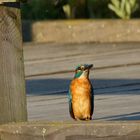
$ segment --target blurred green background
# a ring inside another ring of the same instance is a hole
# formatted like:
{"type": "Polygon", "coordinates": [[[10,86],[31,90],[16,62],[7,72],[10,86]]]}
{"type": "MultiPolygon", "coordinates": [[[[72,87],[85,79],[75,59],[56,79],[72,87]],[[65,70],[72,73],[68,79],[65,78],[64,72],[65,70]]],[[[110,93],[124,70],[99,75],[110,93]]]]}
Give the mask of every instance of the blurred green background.
{"type": "Polygon", "coordinates": [[[73,19],[84,18],[105,19],[115,19],[119,18],[123,19],[138,18],[140,17],[140,0],[29,0],[28,3],[22,4],[22,18],[25,20],[44,20],[49,19],[47,20],[54,19],[73,19]]]}

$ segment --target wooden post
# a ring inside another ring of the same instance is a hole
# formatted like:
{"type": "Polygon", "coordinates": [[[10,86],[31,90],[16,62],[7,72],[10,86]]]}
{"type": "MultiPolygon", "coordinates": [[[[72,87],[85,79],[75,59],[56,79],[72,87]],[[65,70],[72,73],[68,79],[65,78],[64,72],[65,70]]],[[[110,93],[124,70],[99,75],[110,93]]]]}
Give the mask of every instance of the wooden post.
{"type": "Polygon", "coordinates": [[[27,121],[27,116],[25,88],[24,69],[23,52],[22,43],[21,26],[20,5],[20,3],[16,1],[15,2],[8,0],[5,2],[4,0],[0,0],[0,124],[11,122],[27,121]]]}

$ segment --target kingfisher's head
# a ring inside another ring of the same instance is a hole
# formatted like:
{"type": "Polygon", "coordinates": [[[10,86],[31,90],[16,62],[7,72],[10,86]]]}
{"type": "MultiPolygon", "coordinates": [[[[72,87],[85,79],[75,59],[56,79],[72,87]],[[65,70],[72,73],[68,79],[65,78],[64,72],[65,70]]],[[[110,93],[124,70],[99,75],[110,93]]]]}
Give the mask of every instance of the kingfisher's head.
{"type": "Polygon", "coordinates": [[[93,66],[93,64],[83,64],[79,65],[76,67],[75,74],[74,78],[81,78],[85,77],[88,78],[89,76],[89,71],[93,66]]]}

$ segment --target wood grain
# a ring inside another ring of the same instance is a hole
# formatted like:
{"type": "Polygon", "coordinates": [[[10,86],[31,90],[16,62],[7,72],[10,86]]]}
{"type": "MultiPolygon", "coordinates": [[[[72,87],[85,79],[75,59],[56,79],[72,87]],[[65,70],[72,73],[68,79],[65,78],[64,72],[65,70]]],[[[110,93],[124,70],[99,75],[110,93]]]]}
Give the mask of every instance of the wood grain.
{"type": "Polygon", "coordinates": [[[94,64],[94,68],[90,71],[90,78],[92,82],[94,88],[95,96],[95,109],[93,117],[96,120],[140,120],[140,110],[139,106],[140,96],[140,50],[139,43],[105,43],[101,44],[24,44],[25,68],[26,72],[27,86],[27,98],[28,112],[29,120],[71,120],[68,109],[68,103],[67,94],[70,82],[74,75],[74,70],[76,65],[80,63],[90,63],[94,64]]]}
{"type": "Polygon", "coordinates": [[[19,0],[0,0],[0,4],[6,2],[17,2],[19,0]]]}
{"type": "Polygon", "coordinates": [[[38,44],[31,46],[29,43],[28,45],[24,47],[25,63],[25,73],[27,77],[35,76],[40,75],[48,75],[60,73],[69,72],[73,71],[76,65],[80,63],[93,63],[94,65],[94,69],[106,69],[125,66],[130,65],[139,65],[140,63],[139,58],[140,52],[139,43],[122,43],[124,44],[118,43],[119,44],[113,43],[106,43],[102,44],[63,44],[38,44]]]}
{"type": "Polygon", "coordinates": [[[0,0],[0,4],[6,3],[10,3],[13,2],[11,3],[18,2],[23,2],[24,3],[28,1],[26,0],[0,0]]]}
{"type": "Polygon", "coordinates": [[[1,6],[0,7],[0,123],[14,122],[19,121],[25,121],[27,118],[26,106],[25,89],[24,71],[23,58],[23,51],[22,44],[21,31],[20,14],[20,10],[15,8],[9,8],[1,6]]]}
{"type": "MultiPolygon", "coordinates": [[[[140,41],[139,36],[140,36],[140,32],[139,27],[140,21],[136,19],[132,20],[123,20],[119,19],[115,20],[114,19],[104,20],[95,20],[89,19],[91,20],[87,20],[81,19],[83,20],[69,20],[49,21],[44,21],[30,22],[30,30],[23,30],[26,32],[23,34],[27,34],[28,38],[35,42],[43,42],[66,43],[83,43],[98,42],[103,43],[112,42],[132,42],[136,42],[140,41]],[[31,34],[32,38],[29,38],[31,34]]],[[[24,29],[26,27],[26,23],[25,25],[24,29]]]]}

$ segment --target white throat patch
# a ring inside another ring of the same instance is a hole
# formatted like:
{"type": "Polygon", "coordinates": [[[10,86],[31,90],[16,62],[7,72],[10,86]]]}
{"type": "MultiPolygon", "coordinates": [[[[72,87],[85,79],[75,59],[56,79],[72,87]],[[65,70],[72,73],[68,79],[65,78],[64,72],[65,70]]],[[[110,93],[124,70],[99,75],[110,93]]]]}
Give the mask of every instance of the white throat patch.
{"type": "Polygon", "coordinates": [[[79,78],[83,78],[88,77],[88,70],[87,70],[83,71],[83,72],[79,78]]]}

